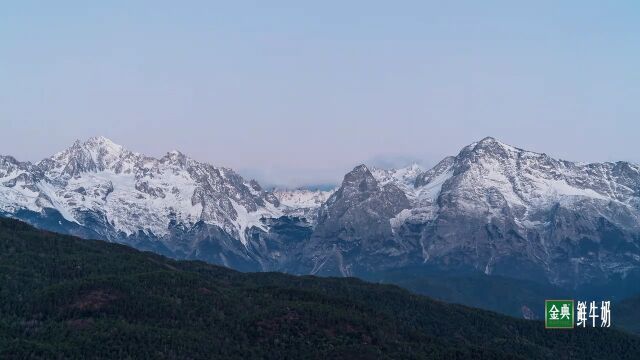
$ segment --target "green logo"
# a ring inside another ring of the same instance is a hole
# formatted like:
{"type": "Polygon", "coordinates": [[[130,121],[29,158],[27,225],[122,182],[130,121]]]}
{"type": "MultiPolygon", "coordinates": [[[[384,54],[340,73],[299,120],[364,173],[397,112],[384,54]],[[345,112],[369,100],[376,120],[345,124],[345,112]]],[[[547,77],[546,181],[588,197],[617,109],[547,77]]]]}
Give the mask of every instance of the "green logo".
{"type": "Polygon", "coordinates": [[[550,329],[570,329],[574,328],[574,300],[545,300],[545,328],[550,329]]]}

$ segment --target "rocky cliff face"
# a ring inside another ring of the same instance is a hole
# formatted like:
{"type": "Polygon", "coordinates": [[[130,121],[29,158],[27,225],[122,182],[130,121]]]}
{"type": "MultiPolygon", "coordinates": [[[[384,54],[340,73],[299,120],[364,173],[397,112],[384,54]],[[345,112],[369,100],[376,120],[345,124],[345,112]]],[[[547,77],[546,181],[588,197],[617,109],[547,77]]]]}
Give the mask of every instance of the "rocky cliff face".
{"type": "Polygon", "coordinates": [[[318,216],[318,224],[309,241],[305,245],[301,255],[302,263],[297,265],[302,266],[300,271],[315,274],[353,276],[363,271],[371,271],[382,264],[377,263],[377,259],[384,258],[385,263],[390,261],[399,266],[394,256],[406,250],[402,240],[394,236],[389,220],[402,210],[410,207],[409,201],[402,190],[396,184],[379,182],[365,165],[361,165],[346,175],[340,187],[321,207],[318,216]]]}

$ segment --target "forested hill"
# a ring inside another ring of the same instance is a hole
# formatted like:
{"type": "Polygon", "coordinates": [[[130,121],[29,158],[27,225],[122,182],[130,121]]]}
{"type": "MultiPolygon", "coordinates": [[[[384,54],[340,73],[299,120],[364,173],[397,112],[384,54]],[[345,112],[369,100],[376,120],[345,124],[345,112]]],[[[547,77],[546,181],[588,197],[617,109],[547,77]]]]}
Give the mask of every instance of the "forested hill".
{"type": "Polygon", "coordinates": [[[0,219],[0,359],[87,359],[94,358],[141,359],[146,358],[169,359],[282,359],[323,358],[373,359],[432,358],[454,359],[471,358],[636,359],[640,351],[640,338],[612,329],[557,331],[545,330],[543,323],[516,319],[486,311],[438,302],[392,286],[370,284],[356,279],[299,277],[275,273],[242,273],[200,262],[177,261],[117,244],[80,239],[37,230],[16,220],[0,219]]]}

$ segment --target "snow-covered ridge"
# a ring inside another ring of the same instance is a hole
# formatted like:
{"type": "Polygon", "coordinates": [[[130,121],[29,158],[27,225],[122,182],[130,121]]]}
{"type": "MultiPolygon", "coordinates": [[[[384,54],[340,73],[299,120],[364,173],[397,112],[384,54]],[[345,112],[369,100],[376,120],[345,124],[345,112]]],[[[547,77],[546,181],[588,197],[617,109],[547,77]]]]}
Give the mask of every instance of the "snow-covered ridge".
{"type": "Polygon", "coordinates": [[[291,208],[314,208],[318,207],[327,200],[334,190],[325,191],[319,190],[297,189],[290,190],[282,189],[275,189],[273,192],[280,202],[280,204],[291,208]]]}
{"type": "Polygon", "coordinates": [[[263,228],[261,217],[276,217],[282,214],[277,198],[265,191],[254,181],[246,181],[232,170],[198,162],[177,151],[173,151],[158,159],[132,152],[103,137],[94,137],[84,142],[76,141],[71,147],[35,164],[21,163],[10,157],[0,157],[0,211],[11,213],[24,209],[38,212],[46,208],[53,208],[59,211],[66,220],[84,225],[86,213],[99,214],[117,231],[127,235],[135,234],[140,231],[160,237],[168,234],[170,222],[192,225],[199,221],[218,226],[244,243],[246,230],[254,226],[263,228]]]}
{"type": "Polygon", "coordinates": [[[640,166],[624,162],[581,164],[551,158],[545,154],[531,152],[506,145],[492,138],[486,138],[475,145],[464,148],[456,158],[456,171],[465,174],[465,184],[485,187],[494,187],[504,194],[510,203],[528,206],[544,205],[564,198],[575,197],[619,202],[637,208],[637,201],[640,194],[640,166]]]}
{"type": "Polygon", "coordinates": [[[420,165],[414,163],[406,167],[397,169],[386,169],[372,168],[370,169],[371,173],[379,184],[381,186],[392,183],[399,187],[408,191],[411,191],[415,184],[416,178],[425,171],[420,165]]]}
{"type": "Polygon", "coordinates": [[[414,166],[397,170],[371,170],[380,184],[392,183],[405,192],[407,197],[412,203],[412,210],[403,212],[393,222],[397,225],[413,215],[425,220],[436,217],[441,205],[465,213],[485,213],[488,217],[499,216],[505,207],[511,209],[517,221],[526,226],[537,223],[530,217],[557,204],[570,207],[587,202],[604,205],[614,203],[640,223],[640,166],[626,162],[581,164],[552,158],[546,155],[517,148],[503,143],[493,138],[486,138],[463,148],[457,156],[446,158],[430,170],[422,172],[414,166]],[[437,202],[442,195],[444,201],[437,202]]]}
{"type": "Polygon", "coordinates": [[[335,189],[326,191],[320,190],[296,189],[275,189],[273,192],[274,196],[279,200],[281,210],[287,215],[294,216],[304,217],[309,221],[313,223],[315,222],[318,210],[322,204],[326,202],[335,191],[335,189]]]}

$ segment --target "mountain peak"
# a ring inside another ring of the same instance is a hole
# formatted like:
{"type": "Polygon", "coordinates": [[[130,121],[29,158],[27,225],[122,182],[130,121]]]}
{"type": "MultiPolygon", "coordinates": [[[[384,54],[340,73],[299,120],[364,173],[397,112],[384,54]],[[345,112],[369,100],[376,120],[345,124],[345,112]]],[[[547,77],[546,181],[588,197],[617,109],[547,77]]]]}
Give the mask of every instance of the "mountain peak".
{"type": "Polygon", "coordinates": [[[477,159],[479,158],[492,157],[504,158],[515,152],[528,152],[526,151],[504,143],[492,137],[486,137],[481,140],[473,143],[463,148],[458,155],[459,156],[467,157],[470,156],[477,159]]]}
{"type": "Polygon", "coordinates": [[[341,185],[341,189],[348,189],[348,191],[362,192],[367,191],[373,191],[378,188],[378,183],[377,181],[367,166],[363,164],[357,166],[350,172],[345,175],[343,181],[341,185]]]}
{"type": "Polygon", "coordinates": [[[90,138],[83,142],[77,139],[72,146],[62,151],[55,154],[51,157],[43,160],[38,163],[45,171],[52,171],[55,173],[64,173],[72,176],[76,176],[83,172],[92,172],[105,169],[116,163],[125,155],[129,155],[133,154],[120,145],[103,136],[96,136],[90,138]]]}
{"type": "Polygon", "coordinates": [[[364,164],[361,164],[357,166],[350,172],[361,173],[367,172],[369,171],[368,167],[364,164]]]}
{"type": "Polygon", "coordinates": [[[168,152],[167,153],[163,158],[163,159],[167,159],[171,161],[177,161],[182,163],[186,163],[189,158],[183,153],[181,151],[177,150],[173,150],[168,152]]]}
{"type": "Polygon", "coordinates": [[[489,146],[496,146],[504,148],[515,148],[505,143],[504,143],[493,137],[488,136],[482,139],[476,143],[475,144],[476,148],[478,146],[486,147],[489,146]]]}
{"type": "Polygon", "coordinates": [[[489,136],[488,136],[479,141],[482,143],[486,143],[499,142],[496,138],[489,136]]]}
{"type": "Polygon", "coordinates": [[[110,153],[119,152],[123,150],[122,146],[103,136],[94,136],[86,140],[83,144],[86,148],[91,149],[103,149],[110,153]]]}
{"type": "Polygon", "coordinates": [[[106,143],[115,144],[112,140],[104,136],[100,135],[96,136],[93,136],[87,139],[87,143],[91,142],[102,143],[106,143]]]}

